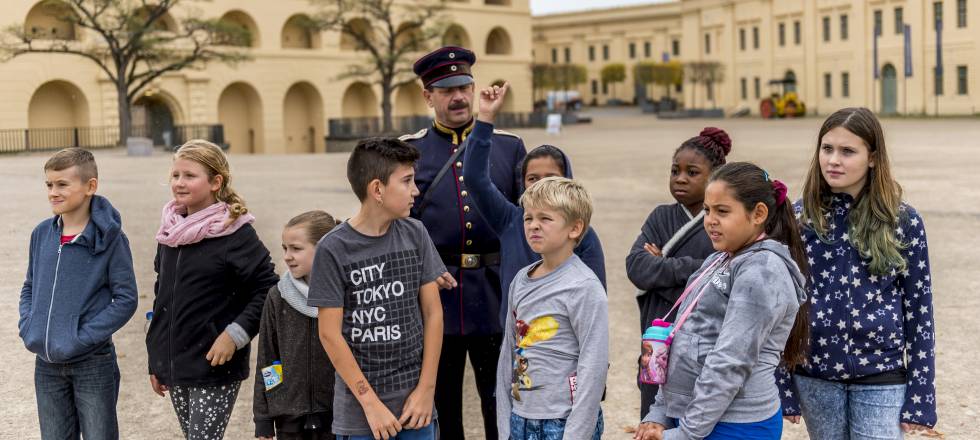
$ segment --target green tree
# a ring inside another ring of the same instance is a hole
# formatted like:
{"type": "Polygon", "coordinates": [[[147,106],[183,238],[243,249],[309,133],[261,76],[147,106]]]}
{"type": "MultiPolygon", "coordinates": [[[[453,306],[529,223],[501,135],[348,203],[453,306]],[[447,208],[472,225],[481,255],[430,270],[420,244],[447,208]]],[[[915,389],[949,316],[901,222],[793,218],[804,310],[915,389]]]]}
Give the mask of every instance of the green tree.
{"type": "Polygon", "coordinates": [[[419,55],[433,47],[433,43],[438,41],[447,27],[444,0],[310,0],[320,10],[314,20],[319,29],[338,31],[352,39],[356,48],[365,54],[359,62],[348,66],[348,70],[337,79],[365,78],[379,85],[381,90],[382,132],[392,132],[392,95],[399,87],[417,80],[411,67],[419,55]]]}
{"type": "MultiPolygon", "coordinates": [[[[651,62],[641,62],[633,65],[633,76],[635,84],[646,86],[655,82],[654,71],[656,67],[656,64],[651,62]]],[[[645,96],[647,99],[649,96],[645,96]]]]}
{"type": "Polygon", "coordinates": [[[666,97],[669,99],[671,95],[671,88],[676,86],[682,84],[684,77],[684,70],[682,64],[676,61],[669,61],[667,62],[654,64],[651,73],[651,82],[657,85],[665,87],[666,97]]]}
{"type": "Polygon", "coordinates": [[[56,11],[56,19],[85,34],[85,39],[62,39],[39,29],[26,29],[24,24],[12,25],[6,29],[0,44],[0,53],[4,60],[35,53],[74,55],[87,59],[95,64],[105,73],[116,89],[120,144],[130,136],[132,125],[131,105],[154,80],[167,73],[203,67],[208,62],[236,63],[249,59],[248,53],[227,46],[247,46],[250,40],[249,31],[215,19],[200,18],[197,12],[186,6],[201,0],[48,0],[46,4],[50,11],[56,11]],[[171,14],[180,5],[187,18],[177,19],[171,14]]]}
{"type": "MultiPolygon", "coordinates": [[[[724,71],[722,63],[711,61],[701,61],[697,62],[690,62],[685,65],[685,69],[684,77],[696,87],[692,91],[696,97],[697,84],[703,84],[707,87],[712,87],[716,83],[723,81],[724,77],[724,71]]],[[[712,104],[714,107],[714,100],[712,95],[712,104]]],[[[692,104],[696,103],[696,100],[692,99],[692,104]]]]}
{"type": "Polygon", "coordinates": [[[614,100],[616,97],[615,88],[615,84],[625,81],[626,71],[625,65],[618,63],[610,64],[603,67],[600,73],[600,77],[603,84],[613,84],[613,93],[612,93],[614,100]]]}

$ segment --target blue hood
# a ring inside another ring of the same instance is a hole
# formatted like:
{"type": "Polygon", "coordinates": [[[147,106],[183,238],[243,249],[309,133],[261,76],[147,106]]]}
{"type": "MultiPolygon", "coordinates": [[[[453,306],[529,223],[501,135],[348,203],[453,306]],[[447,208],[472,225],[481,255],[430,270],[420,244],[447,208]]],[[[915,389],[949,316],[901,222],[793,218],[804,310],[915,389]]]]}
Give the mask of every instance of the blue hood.
{"type": "Polygon", "coordinates": [[[32,232],[28,268],[20,299],[19,333],[27,348],[45,361],[53,363],[68,363],[82,360],[111,342],[111,335],[125,324],[135,312],[137,305],[137,291],[129,242],[122,230],[120,214],[103,196],[92,196],[90,220],[84,231],[69,243],[61,245],[62,225],[60,215],[43,221],[32,232]]]}

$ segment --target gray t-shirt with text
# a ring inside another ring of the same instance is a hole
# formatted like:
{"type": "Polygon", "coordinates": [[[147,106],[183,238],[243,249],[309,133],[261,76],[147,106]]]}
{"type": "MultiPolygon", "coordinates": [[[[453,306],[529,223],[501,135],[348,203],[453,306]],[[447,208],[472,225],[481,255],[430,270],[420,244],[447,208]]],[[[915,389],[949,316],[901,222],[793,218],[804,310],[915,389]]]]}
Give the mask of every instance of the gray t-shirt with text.
{"type": "MultiPolygon", "coordinates": [[[[399,219],[394,221],[384,235],[375,237],[361,234],[347,223],[339,225],[321,239],[317,246],[311,274],[308,305],[318,307],[344,309],[342,333],[357,363],[371,386],[395,417],[399,417],[405,400],[417,385],[421,371],[423,344],[423,325],[419,299],[419,288],[423,285],[433,281],[446,270],[427,232],[419,221],[412,219],[399,219]]],[[[362,408],[346,384],[338,374],[335,388],[333,432],[339,435],[370,435],[371,431],[362,408]]]]}

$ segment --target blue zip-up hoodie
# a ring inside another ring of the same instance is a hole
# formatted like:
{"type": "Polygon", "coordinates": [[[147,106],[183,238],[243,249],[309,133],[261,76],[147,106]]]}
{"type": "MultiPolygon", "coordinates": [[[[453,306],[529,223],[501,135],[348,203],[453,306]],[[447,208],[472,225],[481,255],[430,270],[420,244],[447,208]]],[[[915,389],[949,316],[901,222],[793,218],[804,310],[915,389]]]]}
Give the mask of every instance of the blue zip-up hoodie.
{"type": "Polygon", "coordinates": [[[67,363],[80,361],[111,342],[111,336],[133,316],[137,307],[137,290],[129,242],[121,228],[121,216],[106,198],[96,195],[90,202],[91,215],[89,222],[82,233],[69,243],[61,245],[62,227],[60,216],[42,221],[31,234],[28,268],[19,303],[19,334],[28,350],[50,363],[67,363]]]}
{"type": "MultiPolygon", "coordinates": [[[[908,266],[902,273],[894,269],[884,276],[870,273],[867,261],[849,242],[849,218],[854,199],[848,194],[835,194],[826,212],[828,235],[822,240],[809,225],[802,225],[802,234],[810,265],[812,291],[810,309],[810,348],[809,359],[802,372],[808,376],[829,381],[846,382],[886,372],[906,370],[906,392],[900,421],[932,427],[937,423],[935,377],[935,327],[933,317],[931,281],[926,235],[922,219],[912,207],[903,203],[899,209],[896,233],[903,246],[902,251],[908,266]]],[[[800,409],[795,389],[791,388],[792,378],[783,370],[777,377],[781,392],[784,415],[800,415],[800,409]]],[[[803,204],[796,202],[796,213],[800,213],[803,204]]]]}
{"type": "MultiPolygon", "coordinates": [[[[470,136],[464,160],[463,173],[468,179],[470,193],[479,212],[499,238],[501,258],[500,264],[501,286],[503,292],[500,318],[502,325],[506,320],[508,290],[513,279],[521,269],[541,259],[527,244],[523,226],[523,209],[507,200],[490,179],[490,154],[493,125],[478,120],[470,136]]],[[[605,289],[606,279],[603,253],[599,239],[591,226],[575,250],[575,254],[590,268],[594,271],[605,289]]],[[[565,177],[573,178],[570,159],[565,155],[565,177]]],[[[521,176],[521,193],[523,193],[523,176],[521,176]]]]}

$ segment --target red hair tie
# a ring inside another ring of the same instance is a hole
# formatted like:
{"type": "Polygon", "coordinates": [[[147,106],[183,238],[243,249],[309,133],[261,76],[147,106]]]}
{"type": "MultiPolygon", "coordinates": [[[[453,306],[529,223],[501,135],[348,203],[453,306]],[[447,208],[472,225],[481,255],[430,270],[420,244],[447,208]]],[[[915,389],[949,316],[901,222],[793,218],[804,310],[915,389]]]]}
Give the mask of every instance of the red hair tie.
{"type": "Polygon", "coordinates": [[[788,188],[784,183],[777,179],[772,179],[772,187],[775,194],[776,202],[776,206],[781,206],[785,202],[787,198],[788,188]]]}

